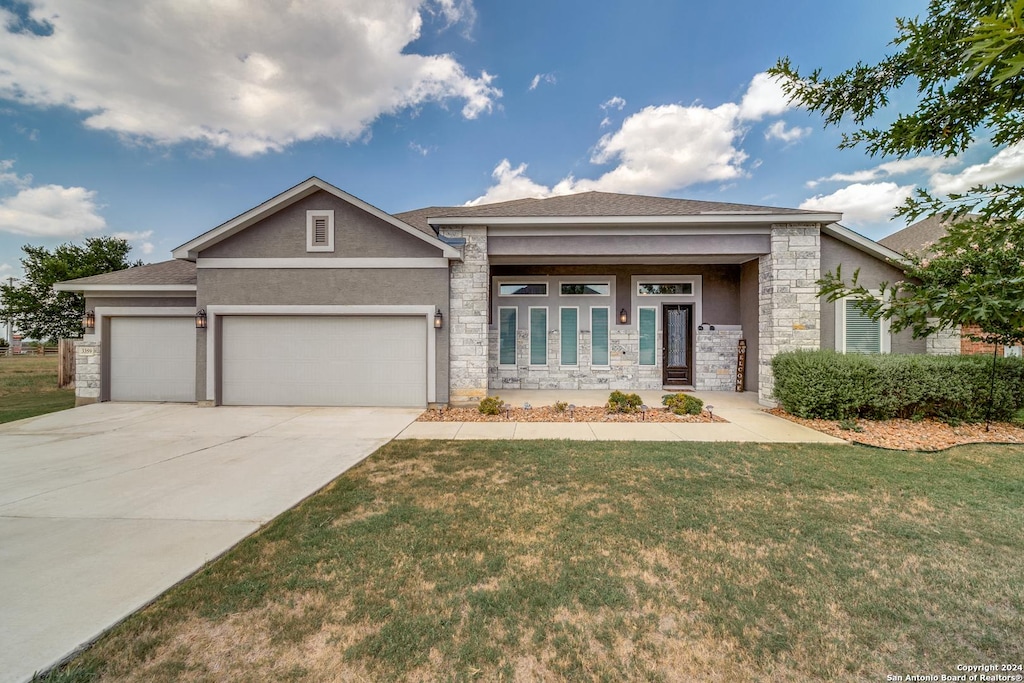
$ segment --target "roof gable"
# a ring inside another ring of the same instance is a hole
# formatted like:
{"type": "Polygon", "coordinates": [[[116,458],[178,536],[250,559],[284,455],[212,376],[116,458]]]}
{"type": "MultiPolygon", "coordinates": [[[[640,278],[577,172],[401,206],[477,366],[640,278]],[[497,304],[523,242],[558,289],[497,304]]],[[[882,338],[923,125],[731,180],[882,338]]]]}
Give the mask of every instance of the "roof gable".
{"type": "Polygon", "coordinates": [[[325,191],[379,219],[427,243],[441,251],[443,256],[449,258],[459,258],[459,252],[433,235],[432,231],[426,232],[403,221],[359,199],[316,177],[312,177],[307,180],[211,230],[176,248],[172,253],[175,258],[194,261],[199,252],[246,229],[278,211],[319,191],[325,191]]]}

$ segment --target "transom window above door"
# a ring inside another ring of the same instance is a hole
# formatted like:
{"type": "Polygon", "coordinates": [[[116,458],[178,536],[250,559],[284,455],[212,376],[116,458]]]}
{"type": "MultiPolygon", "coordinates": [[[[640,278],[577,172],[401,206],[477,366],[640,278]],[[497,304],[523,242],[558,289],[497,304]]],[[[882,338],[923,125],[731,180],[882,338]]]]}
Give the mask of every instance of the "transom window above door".
{"type": "Polygon", "coordinates": [[[642,282],[637,284],[637,294],[640,296],[688,296],[693,294],[693,282],[667,282],[663,283],[651,282],[642,282]]]}
{"type": "Polygon", "coordinates": [[[609,283],[574,283],[564,282],[560,284],[560,294],[563,296],[609,296],[611,287],[609,283]]]}
{"type": "Polygon", "coordinates": [[[499,296],[547,296],[548,290],[547,283],[540,282],[536,283],[499,284],[499,296]]]}

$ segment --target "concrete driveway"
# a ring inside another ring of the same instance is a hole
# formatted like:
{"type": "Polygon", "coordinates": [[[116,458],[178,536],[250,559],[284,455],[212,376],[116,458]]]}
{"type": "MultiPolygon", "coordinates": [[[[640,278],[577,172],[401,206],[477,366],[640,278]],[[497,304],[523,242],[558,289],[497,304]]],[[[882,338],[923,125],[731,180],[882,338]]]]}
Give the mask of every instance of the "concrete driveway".
{"type": "Polygon", "coordinates": [[[319,489],[405,429],[421,412],[413,409],[246,407],[198,408],[190,405],[105,403],[69,410],[0,426],[0,682],[19,682],[46,668],[220,554],[277,515],[319,489]]]}

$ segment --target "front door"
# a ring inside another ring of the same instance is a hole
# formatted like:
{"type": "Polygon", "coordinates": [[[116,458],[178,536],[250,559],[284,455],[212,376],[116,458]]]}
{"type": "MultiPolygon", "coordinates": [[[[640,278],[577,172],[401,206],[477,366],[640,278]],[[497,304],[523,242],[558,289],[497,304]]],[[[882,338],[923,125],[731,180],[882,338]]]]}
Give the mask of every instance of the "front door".
{"type": "Polygon", "coordinates": [[[693,306],[688,304],[664,304],[662,308],[663,316],[664,345],[663,350],[663,384],[669,386],[692,385],[692,357],[691,338],[693,306]]]}

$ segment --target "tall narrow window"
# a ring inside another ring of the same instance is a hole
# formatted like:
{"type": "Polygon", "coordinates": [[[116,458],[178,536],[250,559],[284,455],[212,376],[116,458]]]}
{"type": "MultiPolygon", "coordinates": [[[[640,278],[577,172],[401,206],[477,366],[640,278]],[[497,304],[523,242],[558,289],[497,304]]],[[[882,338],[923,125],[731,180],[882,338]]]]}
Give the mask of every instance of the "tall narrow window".
{"type": "Polygon", "coordinates": [[[639,310],[639,365],[656,365],[656,331],[657,309],[652,307],[641,307],[639,310]]]}
{"type": "Polygon", "coordinates": [[[593,366],[609,366],[609,309],[605,307],[591,307],[591,343],[592,353],[591,362],[593,366]]]}
{"type": "Polygon", "coordinates": [[[862,353],[882,353],[882,329],[881,321],[873,319],[862,311],[853,299],[846,299],[842,302],[845,307],[845,352],[862,353]]]}
{"type": "Polygon", "coordinates": [[[531,307],[529,311],[530,319],[530,365],[547,365],[547,308],[541,307],[531,307]]]}
{"type": "Polygon", "coordinates": [[[562,307],[560,311],[560,365],[573,366],[578,365],[578,308],[572,307],[562,307]]]}
{"type": "Polygon", "coordinates": [[[499,309],[499,365],[516,365],[516,360],[517,308],[513,307],[503,307],[499,309]]]}

